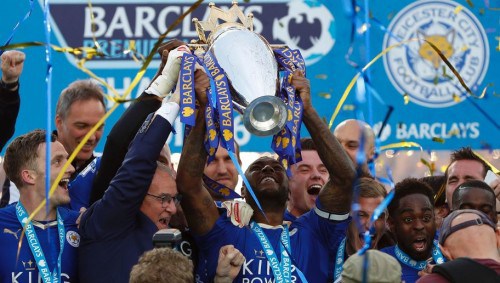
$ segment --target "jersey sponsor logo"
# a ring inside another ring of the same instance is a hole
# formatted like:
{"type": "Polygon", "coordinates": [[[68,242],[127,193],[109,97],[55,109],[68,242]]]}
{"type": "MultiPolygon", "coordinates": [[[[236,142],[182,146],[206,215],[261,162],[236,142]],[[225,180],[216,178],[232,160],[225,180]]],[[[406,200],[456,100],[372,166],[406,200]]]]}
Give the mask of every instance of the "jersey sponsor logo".
{"type": "Polygon", "coordinates": [[[75,231],[68,231],[66,234],[66,239],[69,244],[74,247],[79,247],[80,241],[80,235],[75,231]]]}
{"type": "Polygon", "coordinates": [[[81,177],[85,177],[88,173],[95,173],[97,169],[97,159],[99,158],[94,158],[92,162],[85,167],[85,169],[79,174],[81,177]]]}
{"type": "Polygon", "coordinates": [[[417,1],[407,6],[397,14],[391,22],[388,28],[391,34],[387,33],[384,38],[383,49],[402,41],[410,39],[418,39],[390,51],[384,58],[384,67],[392,84],[402,94],[407,94],[412,102],[426,107],[439,108],[451,106],[463,101],[462,95],[464,91],[458,80],[430,45],[426,43],[424,39],[432,43],[444,54],[459,73],[469,87],[474,91],[482,81],[488,69],[489,61],[489,46],[485,31],[481,24],[474,14],[463,5],[457,13],[458,3],[446,0],[432,0],[428,1],[417,1]]]}
{"type": "MultiPolygon", "coordinates": [[[[261,250],[254,250],[254,254],[255,258],[247,258],[243,264],[241,274],[242,278],[242,282],[251,283],[264,283],[268,282],[272,283],[276,282],[271,269],[271,265],[265,256],[265,252],[261,250]]],[[[291,282],[298,282],[297,277],[294,273],[296,269],[295,265],[292,265],[291,268],[292,275],[291,276],[291,282]]]]}
{"type": "MultiPolygon", "coordinates": [[[[95,41],[99,46],[99,51],[105,56],[98,56],[87,62],[85,66],[91,69],[117,69],[130,68],[137,69],[140,65],[133,59],[149,54],[160,35],[183,13],[194,3],[184,0],[169,1],[167,6],[163,0],[144,1],[134,0],[93,0],[91,9],[87,0],[52,0],[51,5],[51,13],[54,20],[52,27],[60,46],[82,47],[95,47],[95,41]],[[66,17],[69,13],[73,17],[66,17]]],[[[335,20],[329,9],[324,5],[316,1],[296,0],[255,0],[248,3],[240,1],[239,6],[245,15],[253,13],[254,32],[262,35],[272,44],[285,44],[294,49],[299,49],[308,65],[314,64],[331,51],[335,43],[335,20]]],[[[186,42],[198,38],[192,19],[208,20],[208,3],[202,3],[200,7],[184,18],[182,22],[167,35],[167,39],[177,38],[186,42]]],[[[227,10],[231,5],[230,1],[222,1],[216,6],[227,10]]],[[[157,53],[149,68],[155,68],[160,64],[157,53]]],[[[70,63],[76,64],[73,55],[65,54],[70,63]]],[[[38,1],[43,7],[43,0],[38,1]]]]}
{"type": "MultiPolygon", "coordinates": [[[[30,271],[19,272],[12,272],[11,275],[11,283],[41,283],[43,282],[38,272],[39,271],[32,271],[30,270],[35,270],[33,269],[25,269],[30,271]]],[[[61,283],[70,283],[71,281],[69,276],[65,273],[61,273],[61,283]]]]}

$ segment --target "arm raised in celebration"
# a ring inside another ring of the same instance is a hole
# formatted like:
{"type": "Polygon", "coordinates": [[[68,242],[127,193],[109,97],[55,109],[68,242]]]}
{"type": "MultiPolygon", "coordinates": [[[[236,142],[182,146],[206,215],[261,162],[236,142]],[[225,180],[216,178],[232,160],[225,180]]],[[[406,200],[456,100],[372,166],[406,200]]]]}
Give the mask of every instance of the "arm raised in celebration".
{"type": "Polygon", "coordinates": [[[324,209],[332,213],[339,214],[344,214],[349,212],[352,200],[353,184],[355,177],[355,171],[352,163],[342,146],[330,131],[325,122],[321,119],[311,103],[310,86],[309,80],[305,78],[302,72],[298,70],[293,73],[292,84],[300,95],[304,108],[303,121],[309,132],[316,146],[318,154],[330,175],[330,179],[325,185],[319,196],[319,202],[324,209]]]}
{"type": "Polygon", "coordinates": [[[207,154],[203,143],[206,131],[205,112],[207,103],[206,90],[209,85],[208,77],[200,70],[195,71],[195,86],[197,99],[199,103],[199,110],[197,111],[195,124],[185,141],[179,163],[176,181],[178,190],[182,197],[181,204],[189,226],[191,231],[198,235],[203,235],[211,230],[219,216],[216,206],[208,190],[203,187],[202,178],[207,158],[207,154]]]}

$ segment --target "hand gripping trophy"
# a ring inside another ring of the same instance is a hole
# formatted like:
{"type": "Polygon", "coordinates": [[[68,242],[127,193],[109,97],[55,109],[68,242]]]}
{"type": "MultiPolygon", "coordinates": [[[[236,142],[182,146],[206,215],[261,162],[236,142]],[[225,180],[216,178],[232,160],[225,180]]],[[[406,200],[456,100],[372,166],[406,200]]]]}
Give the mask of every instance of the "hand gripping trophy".
{"type": "MultiPolygon", "coordinates": [[[[194,54],[183,54],[181,64],[177,63],[180,77],[187,78],[194,75],[194,64],[202,65],[211,81],[211,87],[207,94],[209,98],[209,104],[206,112],[209,159],[214,153],[219,143],[229,151],[234,151],[233,109],[242,114],[245,127],[251,133],[258,136],[274,135],[272,148],[279,156],[284,166],[300,161],[300,131],[302,112],[302,103],[291,83],[291,75],[297,69],[301,69],[305,74],[305,64],[298,50],[292,50],[282,45],[270,45],[265,38],[253,31],[253,14],[245,16],[234,0],[231,7],[227,12],[217,7],[213,2],[209,4],[210,13],[206,21],[193,20],[199,39],[193,41],[188,45],[194,54]]],[[[195,107],[192,96],[192,91],[181,91],[181,121],[187,125],[194,123],[193,113],[195,107]],[[191,105],[182,105],[183,101],[189,101],[191,105]]],[[[193,89],[192,83],[188,89],[193,89]]]]}
{"type": "MultiPolygon", "coordinates": [[[[250,133],[260,136],[274,135],[282,130],[287,120],[287,107],[281,98],[276,96],[279,84],[278,71],[278,65],[273,50],[265,38],[253,31],[253,15],[249,14],[246,18],[234,0],[232,6],[228,11],[224,11],[219,8],[215,7],[214,3],[209,3],[210,13],[207,21],[201,21],[193,19],[199,39],[195,44],[190,44],[190,48],[196,48],[195,54],[199,52],[206,54],[211,54],[212,58],[204,62],[210,69],[211,59],[216,61],[227,77],[231,94],[234,109],[243,115],[243,121],[246,128],[250,133]],[[219,24],[219,20],[224,22],[219,24]]],[[[214,75],[216,80],[218,74],[214,75]]]]}

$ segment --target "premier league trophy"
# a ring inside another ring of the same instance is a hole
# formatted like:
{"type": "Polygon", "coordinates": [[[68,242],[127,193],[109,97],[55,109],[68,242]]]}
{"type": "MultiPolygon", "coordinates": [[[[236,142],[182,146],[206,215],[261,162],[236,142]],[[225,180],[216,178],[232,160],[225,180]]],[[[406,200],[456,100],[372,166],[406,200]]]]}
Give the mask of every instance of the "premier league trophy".
{"type": "Polygon", "coordinates": [[[305,63],[298,50],[292,50],[282,45],[271,45],[261,36],[253,31],[253,15],[245,16],[234,0],[231,7],[227,12],[217,7],[212,3],[208,4],[210,9],[207,21],[193,19],[199,39],[188,45],[194,54],[183,54],[180,71],[182,82],[180,97],[181,121],[188,126],[194,125],[194,94],[193,78],[195,65],[202,65],[212,85],[207,92],[209,102],[205,111],[206,133],[205,146],[209,155],[208,162],[212,160],[219,145],[231,152],[235,152],[233,109],[243,115],[243,122],[247,130],[254,135],[263,136],[274,135],[271,147],[278,155],[280,161],[288,171],[289,165],[301,161],[300,136],[303,107],[301,99],[292,84],[292,74],[299,69],[305,74],[305,63]]]}
{"type": "MultiPolygon", "coordinates": [[[[278,65],[272,49],[266,39],[253,31],[252,15],[245,17],[234,1],[229,11],[224,11],[216,7],[213,2],[209,4],[210,14],[207,21],[200,21],[193,19],[199,38],[196,43],[190,44],[191,48],[197,49],[205,54],[210,54],[226,75],[230,90],[234,109],[243,115],[243,121],[246,128],[250,133],[260,136],[274,135],[280,132],[286,124],[288,115],[287,107],[281,98],[276,96],[279,84],[278,73],[278,65]],[[219,25],[219,20],[225,21],[219,25]],[[207,38],[205,32],[210,32],[207,38]]],[[[210,69],[210,61],[205,58],[205,65],[210,69]]],[[[214,74],[216,79],[218,74],[214,74]]]]}

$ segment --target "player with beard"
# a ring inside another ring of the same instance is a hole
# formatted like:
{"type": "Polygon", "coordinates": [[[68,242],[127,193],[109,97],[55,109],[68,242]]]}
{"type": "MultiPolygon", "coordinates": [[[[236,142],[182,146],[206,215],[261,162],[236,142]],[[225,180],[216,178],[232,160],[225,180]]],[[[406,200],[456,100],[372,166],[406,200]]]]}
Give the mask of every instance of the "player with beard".
{"type": "Polygon", "coordinates": [[[289,181],[290,196],[286,211],[285,210],[284,220],[288,221],[292,221],[314,208],[316,199],[321,189],[328,180],[329,176],[328,171],[319,156],[313,141],[311,138],[303,138],[300,140],[301,144],[301,149],[302,161],[292,165],[291,170],[292,174],[289,181]]]}
{"type": "MultiPolygon", "coordinates": [[[[35,214],[35,210],[46,198],[46,131],[36,130],[18,137],[8,146],[5,156],[4,167],[7,175],[15,184],[19,190],[20,196],[18,203],[0,209],[0,282],[55,282],[78,282],[77,267],[77,249],[80,241],[76,221],[78,213],[62,207],[70,201],[67,186],[71,175],[75,170],[70,164],[65,171],[53,194],[48,198],[48,204],[35,214]],[[22,234],[23,226],[27,228],[22,234]],[[32,220],[27,219],[31,216],[32,220]]],[[[50,165],[50,185],[54,182],[68,158],[68,154],[62,144],[52,134],[51,138],[50,165]]]]}
{"type": "Polygon", "coordinates": [[[402,269],[402,280],[408,283],[415,282],[419,277],[418,272],[424,269],[429,258],[432,258],[435,263],[439,264],[445,261],[437,245],[434,241],[436,230],[436,224],[434,220],[433,199],[433,191],[427,184],[413,178],[408,178],[396,184],[394,197],[388,207],[389,215],[389,223],[391,230],[396,235],[397,245],[382,249],[382,251],[391,255],[397,259],[401,265],[402,269]]]}
{"type": "Polygon", "coordinates": [[[293,74],[292,84],[300,94],[304,107],[303,120],[315,143],[322,160],[329,172],[330,178],[316,200],[316,208],[305,214],[292,224],[290,232],[287,226],[283,226],[283,216],[289,194],[288,181],[285,169],[277,160],[269,157],[261,157],[250,165],[245,174],[257,197],[265,214],[261,212],[244,186],[243,195],[254,212],[250,222],[250,227],[236,227],[226,215],[220,216],[210,194],[202,185],[202,176],[207,155],[203,143],[205,132],[204,108],[207,103],[206,97],[200,101],[200,110],[196,117],[196,124],[185,141],[178,169],[177,186],[183,197],[181,202],[191,230],[195,235],[200,249],[200,258],[197,270],[197,281],[210,282],[214,278],[219,250],[224,245],[230,244],[242,252],[246,260],[235,282],[248,282],[255,280],[262,282],[282,278],[295,282],[303,282],[302,275],[310,282],[326,282],[333,279],[335,255],[341,239],[345,237],[347,226],[350,220],[349,213],[352,196],[352,185],[355,175],[353,164],[314,109],[310,100],[310,91],[309,82],[299,70],[293,74]]]}

